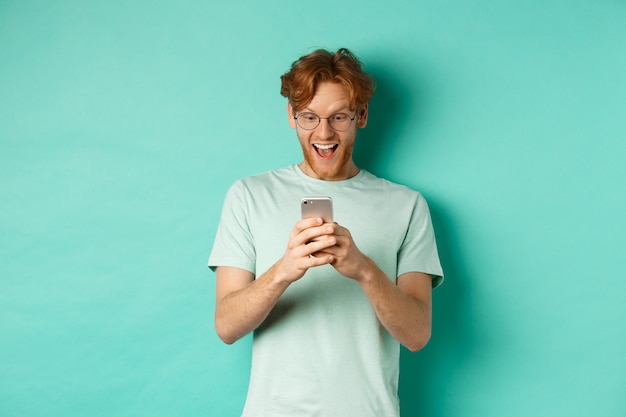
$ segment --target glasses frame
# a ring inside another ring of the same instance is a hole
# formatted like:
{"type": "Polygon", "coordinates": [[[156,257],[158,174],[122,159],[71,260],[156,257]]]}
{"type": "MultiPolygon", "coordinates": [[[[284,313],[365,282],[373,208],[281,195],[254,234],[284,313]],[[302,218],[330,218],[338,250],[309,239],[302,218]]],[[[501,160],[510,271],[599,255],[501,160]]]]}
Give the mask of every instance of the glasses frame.
{"type": "Polygon", "coordinates": [[[358,113],[358,111],[354,113],[354,114],[350,119],[349,117],[350,122],[348,126],[344,129],[337,129],[332,126],[330,119],[335,116],[339,114],[345,114],[346,116],[350,116],[346,113],[340,112],[332,115],[328,117],[321,117],[313,112],[308,111],[306,112],[301,112],[293,116],[296,122],[297,126],[304,130],[310,131],[318,128],[321,123],[321,120],[324,119],[328,121],[329,127],[335,131],[339,132],[343,132],[348,130],[352,125],[352,123],[356,117],[358,113]],[[314,127],[310,128],[303,127],[298,121],[298,117],[303,114],[311,114],[317,117],[318,121],[314,127]]]}

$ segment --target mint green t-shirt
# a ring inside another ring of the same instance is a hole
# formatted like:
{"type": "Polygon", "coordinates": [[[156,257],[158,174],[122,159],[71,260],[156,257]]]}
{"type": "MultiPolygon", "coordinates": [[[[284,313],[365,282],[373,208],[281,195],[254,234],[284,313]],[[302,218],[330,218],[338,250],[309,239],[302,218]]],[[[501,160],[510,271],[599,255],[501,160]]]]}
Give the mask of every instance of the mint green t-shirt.
{"type": "MultiPolygon", "coordinates": [[[[370,303],[356,282],[340,275],[328,264],[310,270],[287,289],[262,325],[254,332],[251,376],[243,417],[292,417],[296,416],[345,417],[395,417],[399,416],[398,387],[400,345],[380,323],[370,303]]],[[[300,217],[300,199],[309,196],[330,196],[333,201],[334,221],[349,230],[359,250],[375,261],[392,281],[406,272],[423,272],[433,276],[433,288],[441,283],[443,274],[438,255],[428,207],[422,195],[408,188],[377,177],[362,169],[354,178],[336,182],[317,180],[306,175],[295,165],[286,168],[265,173],[237,181],[227,193],[221,219],[209,261],[209,267],[229,266],[247,270],[259,277],[284,254],[290,232],[300,217]]]]}

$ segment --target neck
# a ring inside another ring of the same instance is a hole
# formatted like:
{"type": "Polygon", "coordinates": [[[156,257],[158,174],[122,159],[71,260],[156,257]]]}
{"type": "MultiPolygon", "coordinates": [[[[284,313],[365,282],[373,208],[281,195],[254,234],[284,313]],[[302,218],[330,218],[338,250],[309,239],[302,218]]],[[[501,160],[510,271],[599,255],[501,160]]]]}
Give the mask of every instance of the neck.
{"type": "Polygon", "coordinates": [[[298,165],[301,171],[308,176],[317,179],[327,181],[340,181],[352,178],[358,174],[361,170],[352,161],[348,164],[339,172],[321,172],[312,168],[305,160],[298,165]]]}

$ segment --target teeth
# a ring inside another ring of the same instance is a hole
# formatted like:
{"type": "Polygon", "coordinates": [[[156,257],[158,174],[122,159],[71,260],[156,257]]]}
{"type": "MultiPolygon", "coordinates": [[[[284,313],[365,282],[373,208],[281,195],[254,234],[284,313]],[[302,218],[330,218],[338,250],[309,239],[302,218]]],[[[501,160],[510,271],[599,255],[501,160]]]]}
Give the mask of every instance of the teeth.
{"type": "Polygon", "coordinates": [[[318,144],[312,144],[318,149],[322,149],[326,150],[327,149],[331,149],[335,147],[337,145],[333,144],[322,145],[318,144]]]}

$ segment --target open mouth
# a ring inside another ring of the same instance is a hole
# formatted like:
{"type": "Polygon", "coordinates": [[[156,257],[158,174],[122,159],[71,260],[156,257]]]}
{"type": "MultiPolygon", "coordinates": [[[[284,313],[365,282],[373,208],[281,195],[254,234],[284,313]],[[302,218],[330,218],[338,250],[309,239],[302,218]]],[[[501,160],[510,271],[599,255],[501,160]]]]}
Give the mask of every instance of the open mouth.
{"type": "Polygon", "coordinates": [[[313,146],[317,154],[323,159],[328,159],[332,157],[338,147],[338,144],[313,144],[313,146]]]}

